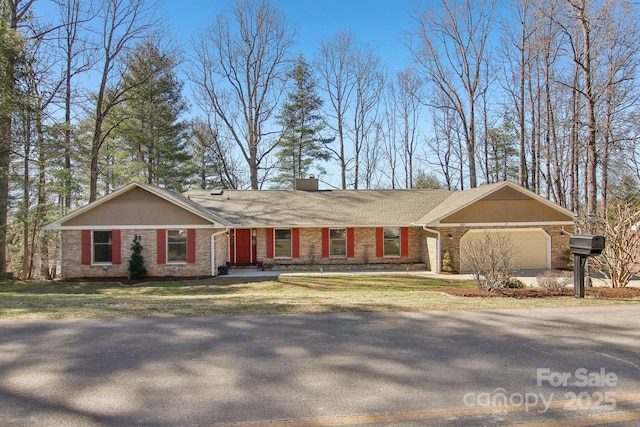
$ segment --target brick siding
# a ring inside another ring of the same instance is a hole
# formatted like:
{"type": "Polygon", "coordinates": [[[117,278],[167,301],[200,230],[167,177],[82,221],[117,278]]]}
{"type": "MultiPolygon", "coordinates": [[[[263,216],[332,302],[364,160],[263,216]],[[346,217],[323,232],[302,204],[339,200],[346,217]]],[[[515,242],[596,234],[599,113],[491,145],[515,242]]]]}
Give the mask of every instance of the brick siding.
{"type": "MultiPolygon", "coordinates": [[[[141,243],[143,247],[142,253],[149,276],[174,276],[181,277],[206,276],[211,274],[211,235],[215,232],[210,229],[196,229],[196,263],[157,264],[157,243],[156,230],[142,229],[121,230],[121,265],[81,265],[82,251],[81,230],[66,230],[62,232],[62,245],[64,249],[61,259],[62,277],[67,278],[96,277],[128,277],[128,264],[131,254],[130,246],[135,235],[141,236],[141,243]]],[[[226,253],[226,247],[219,251],[226,253]]],[[[220,249],[216,245],[216,253],[220,249]]]]}
{"type": "MultiPolygon", "coordinates": [[[[214,268],[225,265],[229,259],[228,236],[219,229],[196,229],[196,262],[192,264],[157,264],[157,255],[156,230],[121,230],[121,265],[82,265],[81,230],[66,230],[62,232],[62,276],[66,278],[89,277],[128,277],[128,263],[131,253],[130,248],[134,235],[142,236],[143,254],[149,276],[174,276],[179,277],[211,275],[211,235],[217,233],[214,239],[215,251],[214,268]]],[[[425,238],[435,236],[417,227],[408,227],[408,254],[401,257],[376,257],[376,227],[356,227],[354,231],[354,258],[322,258],[322,228],[300,228],[299,241],[299,258],[267,258],[266,237],[267,229],[257,229],[256,238],[256,261],[260,261],[272,268],[308,270],[322,265],[328,270],[335,267],[339,269],[380,268],[396,269],[401,268],[424,268],[429,264],[425,238]]],[[[551,238],[551,268],[563,268],[567,267],[566,252],[569,247],[569,235],[561,233],[561,226],[541,226],[551,238]]],[[[455,266],[459,270],[460,239],[471,227],[442,227],[437,229],[441,232],[440,259],[447,249],[452,253],[455,266]]],[[[484,227],[491,230],[496,227],[484,227]]],[[[569,233],[574,230],[566,229],[569,233]]]]}
{"type": "Polygon", "coordinates": [[[322,258],[322,228],[300,228],[299,245],[299,258],[267,258],[266,235],[268,229],[257,229],[257,260],[269,264],[275,264],[281,266],[326,265],[337,266],[380,264],[402,264],[425,263],[425,239],[426,235],[420,228],[412,227],[408,228],[409,253],[405,256],[399,257],[376,257],[376,227],[356,227],[354,231],[354,257],[348,258],[322,258]]]}

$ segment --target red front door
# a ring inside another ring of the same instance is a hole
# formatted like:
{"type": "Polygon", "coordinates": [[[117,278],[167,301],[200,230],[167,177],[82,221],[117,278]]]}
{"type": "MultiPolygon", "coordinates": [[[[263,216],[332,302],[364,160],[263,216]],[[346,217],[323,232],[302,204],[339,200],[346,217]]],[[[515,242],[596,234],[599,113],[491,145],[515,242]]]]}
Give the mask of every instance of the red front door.
{"type": "Polygon", "coordinates": [[[235,260],[236,264],[248,264],[252,262],[251,255],[252,246],[251,229],[235,229],[235,245],[236,255],[235,260]]]}

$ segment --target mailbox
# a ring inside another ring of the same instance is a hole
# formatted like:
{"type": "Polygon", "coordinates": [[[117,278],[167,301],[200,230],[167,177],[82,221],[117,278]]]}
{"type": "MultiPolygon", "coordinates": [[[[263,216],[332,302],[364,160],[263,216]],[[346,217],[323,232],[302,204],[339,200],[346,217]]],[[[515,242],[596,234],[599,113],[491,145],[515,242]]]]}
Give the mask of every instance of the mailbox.
{"type": "Polygon", "coordinates": [[[570,237],[570,250],[574,255],[587,256],[597,255],[601,254],[605,246],[605,237],[601,235],[574,235],[570,237]]]}

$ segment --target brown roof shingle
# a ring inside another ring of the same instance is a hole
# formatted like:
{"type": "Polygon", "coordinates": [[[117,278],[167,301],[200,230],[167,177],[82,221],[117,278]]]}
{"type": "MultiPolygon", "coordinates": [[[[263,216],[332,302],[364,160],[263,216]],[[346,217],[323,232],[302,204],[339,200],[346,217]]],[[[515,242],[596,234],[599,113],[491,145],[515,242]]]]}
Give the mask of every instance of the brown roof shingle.
{"type": "Polygon", "coordinates": [[[212,195],[210,191],[202,190],[192,190],[183,194],[190,199],[235,226],[248,227],[267,227],[282,226],[309,227],[332,226],[408,226],[416,222],[427,213],[443,202],[452,193],[447,190],[342,190],[320,191],[278,190],[226,190],[221,194],[212,195]]]}

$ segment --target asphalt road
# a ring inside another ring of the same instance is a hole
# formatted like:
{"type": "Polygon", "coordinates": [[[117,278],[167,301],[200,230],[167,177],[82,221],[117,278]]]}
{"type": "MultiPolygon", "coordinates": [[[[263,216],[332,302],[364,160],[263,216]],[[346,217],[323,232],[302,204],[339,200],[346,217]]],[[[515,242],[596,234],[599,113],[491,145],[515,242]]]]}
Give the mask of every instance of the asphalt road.
{"type": "Polygon", "coordinates": [[[208,425],[240,423],[251,425],[293,426],[300,425],[497,425],[574,420],[632,426],[640,424],[640,304],[585,308],[405,313],[365,313],[197,318],[111,319],[35,321],[0,321],[0,425],[208,425]]]}

